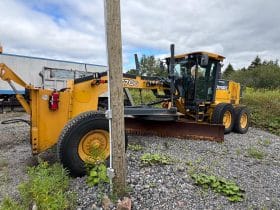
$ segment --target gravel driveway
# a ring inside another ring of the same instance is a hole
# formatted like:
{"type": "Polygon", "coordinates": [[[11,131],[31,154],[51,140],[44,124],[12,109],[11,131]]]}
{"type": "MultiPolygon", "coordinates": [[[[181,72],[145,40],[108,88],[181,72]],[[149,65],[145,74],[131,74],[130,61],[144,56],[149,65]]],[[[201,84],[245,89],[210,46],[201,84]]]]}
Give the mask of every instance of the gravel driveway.
{"type": "MultiPolygon", "coordinates": [[[[134,209],[257,209],[280,209],[280,138],[262,130],[251,128],[247,134],[243,135],[233,133],[225,136],[225,143],[219,143],[202,141],[182,140],[171,138],[129,136],[129,144],[143,145],[140,151],[127,150],[128,172],[127,180],[134,209]],[[196,186],[190,175],[192,171],[205,173],[235,181],[245,192],[245,198],[243,202],[232,203],[225,197],[210,190],[196,186]],[[173,164],[165,165],[143,166],[140,160],[141,156],[146,153],[157,153],[171,157],[173,164]]],[[[0,125],[0,186],[0,201],[6,195],[18,197],[17,184],[26,178],[26,167],[36,163],[36,158],[32,157],[29,142],[29,128],[27,124],[20,123],[9,125],[0,125]]],[[[85,183],[85,178],[77,178],[72,180],[72,190],[78,192],[78,201],[80,209],[92,209],[92,206],[98,205],[98,198],[100,194],[96,188],[89,188],[85,183]]],[[[0,121],[16,117],[29,118],[25,113],[8,113],[0,115],[0,121]]],[[[43,159],[55,161],[55,151],[52,150],[41,155],[43,159]]]]}

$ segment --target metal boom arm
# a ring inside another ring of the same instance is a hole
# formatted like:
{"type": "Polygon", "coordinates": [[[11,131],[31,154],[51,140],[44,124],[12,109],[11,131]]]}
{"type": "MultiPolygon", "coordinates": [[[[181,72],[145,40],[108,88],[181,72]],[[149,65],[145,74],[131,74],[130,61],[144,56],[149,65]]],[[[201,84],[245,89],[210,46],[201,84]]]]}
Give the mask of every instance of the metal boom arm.
{"type": "Polygon", "coordinates": [[[0,78],[8,83],[11,87],[15,93],[16,95],[17,100],[18,100],[28,114],[32,113],[31,112],[31,110],[30,106],[21,94],[20,95],[12,82],[12,81],[23,87],[30,90],[31,86],[26,84],[21,78],[6,65],[4,63],[0,63],[0,78]]]}

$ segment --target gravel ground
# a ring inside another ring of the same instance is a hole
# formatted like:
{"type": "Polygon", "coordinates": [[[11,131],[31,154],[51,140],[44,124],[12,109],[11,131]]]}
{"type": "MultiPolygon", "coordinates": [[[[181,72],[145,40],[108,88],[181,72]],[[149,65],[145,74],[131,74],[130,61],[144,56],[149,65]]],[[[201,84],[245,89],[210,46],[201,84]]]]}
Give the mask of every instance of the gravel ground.
{"type": "MultiPolygon", "coordinates": [[[[144,148],[139,151],[127,150],[128,172],[127,180],[134,209],[256,209],[280,209],[280,138],[262,130],[251,128],[247,134],[243,135],[233,133],[225,136],[225,143],[219,143],[203,141],[181,140],[170,138],[147,137],[129,136],[129,144],[141,144],[144,148]],[[195,185],[190,175],[190,171],[204,172],[235,181],[245,192],[245,201],[234,203],[229,202],[226,197],[195,185]],[[144,153],[157,153],[169,155],[173,160],[172,165],[144,166],[139,159],[144,153]],[[264,159],[258,159],[249,154],[249,149],[259,151],[264,155],[264,159]]],[[[29,126],[23,123],[17,123],[10,125],[0,125],[1,134],[0,139],[0,201],[6,195],[18,198],[17,185],[26,178],[26,167],[36,164],[36,158],[32,157],[29,142],[29,126]]],[[[101,190],[87,187],[85,177],[72,179],[71,189],[77,193],[79,209],[92,209],[95,205],[99,205],[100,196],[108,191],[108,186],[101,190]]],[[[0,121],[16,117],[29,118],[25,113],[8,113],[0,115],[0,121]]],[[[56,160],[54,150],[41,155],[42,158],[52,162],[56,160]]]]}

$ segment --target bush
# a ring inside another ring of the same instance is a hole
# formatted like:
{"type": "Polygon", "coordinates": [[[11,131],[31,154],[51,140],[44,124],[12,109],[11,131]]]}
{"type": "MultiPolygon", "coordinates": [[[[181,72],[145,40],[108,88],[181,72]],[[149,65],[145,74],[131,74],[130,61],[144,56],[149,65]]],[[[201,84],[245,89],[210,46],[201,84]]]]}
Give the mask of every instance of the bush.
{"type": "Polygon", "coordinates": [[[230,74],[228,78],[226,78],[240,83],[244,86],[253,88],[262,89],[269,89],[280,88],[280,68],[278,65],[274,64],[270,64],[266,65],[260,65],[254,68],[250,69],[248,69],[238,70],[230,74]]]}
{"type": "Polygon", "coordinates": [[[28,180],[19,185],[19,189],[21,198],[20,204],[8,198],[6,198],[1,204],[1,209],[28,209],[30,205],[35,204],[40,209],[50,209],[54,210],[71,209],[75,209],[75,196],[73,193],[67,192],[69,185],[69,178],[67,173],[60,164],[49,165],[47,162],[41,162],[38,166],[34,167],[30,167],[28,170],[28,180]]]}
{"type": "Polygon", "coordinates": [[[252,123],[254,126],[262,128],[267,130],[277,135],[280,135],[280,90],[255,90],[250,88],[246,88],[244,92],[242,100],[242,104],[244,104],[248,106],[251,112],[251,115],[252,123]]]}

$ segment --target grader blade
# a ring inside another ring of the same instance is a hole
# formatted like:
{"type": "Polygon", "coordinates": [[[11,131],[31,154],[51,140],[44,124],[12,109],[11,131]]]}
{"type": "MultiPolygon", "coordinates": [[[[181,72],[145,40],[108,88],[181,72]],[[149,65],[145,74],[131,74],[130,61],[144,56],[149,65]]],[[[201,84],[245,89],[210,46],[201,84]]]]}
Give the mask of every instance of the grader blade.
{"type": "Polygon", "coordinates": [[[198,123],[185,121],[176,121],[172,122],[160,121],[155,121],[143,120],[135,118],[125,118],[125,129],[127,134],[146,136],[172,137],[176,138],[185,139],[207,140],[221,142],[224,140],[224,126],[215,124],[198,123]]]}

